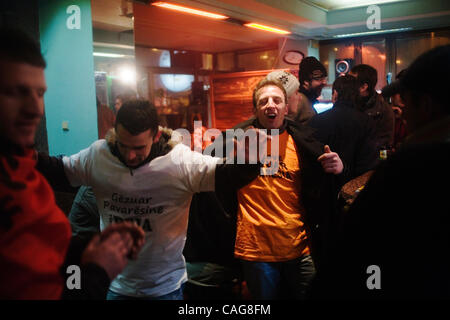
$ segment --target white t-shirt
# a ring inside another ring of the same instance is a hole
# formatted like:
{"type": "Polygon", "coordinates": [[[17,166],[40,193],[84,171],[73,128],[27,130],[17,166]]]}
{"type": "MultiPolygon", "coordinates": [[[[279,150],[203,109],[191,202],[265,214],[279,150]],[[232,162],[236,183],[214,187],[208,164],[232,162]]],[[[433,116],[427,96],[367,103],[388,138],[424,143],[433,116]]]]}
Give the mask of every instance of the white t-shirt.
{"type": "Polygon", "coordinates": [[[213,191],[215,182],[215,168],[220,159],[202,155],[181,144],[176,145],[168,154],[154,159],[149,163],[133,170],[125,166],[110,151],[105,140],[98,140],[89,147],[72,156],[63,158],[65,172],[72,186],[86,185],[92,186],[97,202],[101,219],[100,226],[102,230],[111,223],[126,220],[136,221],[146,232],[146,241],[136,261],[131,260],[124,270],[111,284],[110,290],[123,295],[138,297],[158,297],[169,293],[179,288],[187,279],[184,257],[182,253],[185,243],[190,204],[193,193],[213,191]]]}

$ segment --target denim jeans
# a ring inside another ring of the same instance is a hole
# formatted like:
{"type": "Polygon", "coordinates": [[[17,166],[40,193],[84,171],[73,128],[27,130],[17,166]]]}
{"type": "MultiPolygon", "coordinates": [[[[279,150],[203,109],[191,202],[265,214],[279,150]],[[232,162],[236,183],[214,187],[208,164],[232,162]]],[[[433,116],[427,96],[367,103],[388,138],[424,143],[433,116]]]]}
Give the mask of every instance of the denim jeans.
{"type": "Polygon", "coordinates": [[[137,297],[122,295],[114,292],[109,289],[107,295],[107,300],[183,300],[183,293],[184,283],[180,288],[174,291],[162,296],[154,297],[137,297]]]}
{"type": "Polygon", "coordinates": [[[303,300],[307,298],[308,293],[316,272],[312,259],[310,255],[306,255],[296,259],[282,262],[258,262],[241,260],[243,263],[244,278],[247,283],[248,288],[253,299],[262,299],[266,300],[273,299],[282,299],[282,298],[303,300]]]}

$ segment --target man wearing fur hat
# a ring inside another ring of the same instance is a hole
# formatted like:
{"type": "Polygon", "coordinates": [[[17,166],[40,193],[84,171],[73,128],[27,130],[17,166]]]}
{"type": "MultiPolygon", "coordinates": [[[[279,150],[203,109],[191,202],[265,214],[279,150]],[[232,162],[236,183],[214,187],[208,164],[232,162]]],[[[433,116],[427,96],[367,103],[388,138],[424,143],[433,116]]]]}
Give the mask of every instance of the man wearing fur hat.
{"type": "Polygon", "coordinates": [[[291,73],[287,71],[281,70],[276,70],[269,73],[266,77],[266,79],[271,80],[276,80],[282,83],[286,91],[287,97],[287,102],[288,112],[287,117],[293,119],[297,116],[299,109],[299,103],[301,99],[299,89],[300,84],[297,78],[291,73]]]}
{"type": "Polygon", "coordinates": [[[321,95],[322,88],[327,84],[327,72],[325,67],[313,56],[303,58],[299,66],[299,76],[300,86],[299,90],[300,96],[300,100],[298,108],[298,113],[294,119],[302,124],[306,122],[317,113],[313,106],[317,102],[317,98],[321,95]]]}

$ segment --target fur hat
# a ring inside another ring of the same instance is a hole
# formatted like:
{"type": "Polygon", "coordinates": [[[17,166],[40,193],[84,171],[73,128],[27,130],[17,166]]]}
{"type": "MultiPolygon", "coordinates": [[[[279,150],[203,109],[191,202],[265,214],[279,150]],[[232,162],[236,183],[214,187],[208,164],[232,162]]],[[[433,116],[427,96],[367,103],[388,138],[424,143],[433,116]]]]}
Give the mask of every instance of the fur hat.
{"type": "Polygon", "coordinates": [[[315,57],[310,56],[308,57],[303,58],[299,65],[299,79],[302,84],[304,80],[305,81],[310,81],[314,78],[318,78],[325,77],[327,76],[327,72],[325,67],[323,66],[321,62],[316,59],[315,57]]]}
{"type": "Polygon", "coordinates": [[[289,72],[282,70],[275,70],[268,74],[266,77],[267,80],[276,80],[280,82],[282,82],[281,83],[285,89],[288,98],[299,89],[300,84],[298,80],[294,75],[289,72]]]}

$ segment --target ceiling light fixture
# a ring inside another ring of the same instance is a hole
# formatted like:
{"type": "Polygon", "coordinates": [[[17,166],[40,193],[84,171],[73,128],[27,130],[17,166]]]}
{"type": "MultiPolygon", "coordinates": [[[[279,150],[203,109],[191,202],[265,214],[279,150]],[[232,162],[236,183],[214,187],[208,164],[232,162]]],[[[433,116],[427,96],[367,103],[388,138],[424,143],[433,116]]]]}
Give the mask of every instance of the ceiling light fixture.
{"type": "Polygon", "coordinates": [[[93,52],[94,57],[95,56],[101,57],[118,58],[122,58],[126,56],[123,54],[106,53],[99,52],[93,52]]]}
{"type": "Polygon", "coordinates": [[[356,33],[345,34],[335,35],[332,37],[337,38],[344,38],[349,37],[360,36],[369,35],[386,33],[397,32],[407,31],[412,30],[411,26],[406,28],[390,29],[384,30],[372,31],[356,33]]]}
{"type": "Polygon", "coordinates": [[[291,32],[284,30],[256,23],[247,23],[243,25],[247,27],[248,27],[262,30],[280,34],[290,34],[291,32]]]}
{"type": "Polygon", "coordinates": [[[165,2],[161,2],[160,1],[152,3],[152,5],[169,9],[183,12],[197,15],[209,18],[220,20],[228,19],[230,17],[223,15],[209,12],[201,10],[191,8],[178,5],[165,2]]]}

